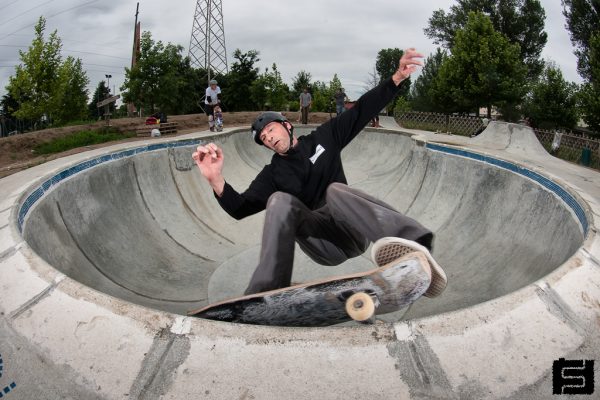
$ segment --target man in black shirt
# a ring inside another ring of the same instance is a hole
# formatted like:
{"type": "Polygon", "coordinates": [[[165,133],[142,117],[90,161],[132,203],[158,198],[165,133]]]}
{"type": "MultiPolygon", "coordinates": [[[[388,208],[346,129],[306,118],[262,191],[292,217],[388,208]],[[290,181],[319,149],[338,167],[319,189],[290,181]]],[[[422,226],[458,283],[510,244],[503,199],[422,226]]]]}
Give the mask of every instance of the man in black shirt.
{"type": "Polygon", "coordinates": [[[401,83],[422,64],[422,55],[413,49],[408,49],[404,53],[393,76],[362,96],[351,109],[323,124],[310,134],[298,138],[293,133],[293,126],[282,114],[274,112],[264,112],[252,124],[252,134],[255,142],[274,151],[271,163],[263,168],[246,191],[240,194],[227,183],[221,173],[224,159],[222,150],[213,143],[198,147],[193,157],[201,172],[213,189],[215,197],[223,209],[234,218],[239,219],[266,210],[259,264],[245,293],[250,294],[289,286],[291,281],[295,241],[313,261],[323,265],[337,265],[350,258],[361,255],[373,241],[373,258],[378,265],[383,265],[410,251],[419,250],[426,253],[432,268],[432,283],[425,295],[431,297],[439,295],[446,287],[446,275],[430,254],[433,234],[416,221],[402,214],[383,202],[361,191],[348,187],[341,160],[341,150],[366,126],[369,121],[397,95],[401,83]]]}

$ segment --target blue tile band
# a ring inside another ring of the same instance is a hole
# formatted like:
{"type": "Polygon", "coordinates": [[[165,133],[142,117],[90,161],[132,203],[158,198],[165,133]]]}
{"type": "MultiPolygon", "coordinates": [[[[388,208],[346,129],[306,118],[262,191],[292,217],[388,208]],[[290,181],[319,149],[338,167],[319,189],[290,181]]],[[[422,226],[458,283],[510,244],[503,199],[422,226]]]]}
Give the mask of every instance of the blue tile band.
{"type": "Polygon", "coordinates": [[[461,149],[453,148],[431,143],[427,143],[425,147],[431,150],[448,154],[467,158],[490,164],[526,177],[535,181],[550,191],[554,193],[566,203],[572,210],[577,217],[581,226],[584,236],[586,236],[589,228],[588,220],[583,208],[580,204],[573,196],[560,186],[551,180],[539,174],[528,169],[515,164],[488,156],[461,149]]]}
{"type": "MultiPolygon", "coordinates": [[[[16,384],[15,382],[11,382],[10,384],[1,389],[0,390],[0,398],[2,398],[6,395],[12,390],[16,388],[16,384]]],[[[3,373],[3,361],[1,355],[0,356],[0,378],[2,377],[3,373]]]]}

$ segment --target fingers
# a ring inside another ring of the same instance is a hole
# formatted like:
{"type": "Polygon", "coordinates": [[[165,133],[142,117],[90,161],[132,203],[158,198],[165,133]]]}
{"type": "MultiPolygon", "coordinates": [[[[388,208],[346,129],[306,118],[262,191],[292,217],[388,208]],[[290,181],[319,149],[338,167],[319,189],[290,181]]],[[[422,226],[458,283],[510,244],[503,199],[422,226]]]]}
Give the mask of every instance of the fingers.
{"type": "Polygon", "coordinates": [[[404,49],[403,57],[412,58],[418,57],[419,58],[424,58],[424,55],[416,50],[415,48],[409,48],[405,50],[404,49]]]}
{"type": "MultiPolygon", "coordinates": [[[[407,78],[413,73],[417,70],[417,68],[424,65],[423,61],[421,60],[424,56],[414,48],[409,48],[404,50],[403,54],[399,61],[399,65],[397,73],[400,74],[395,78],[402,80],[407,78]]],[[[399,82],[394,82],[397,84],[399,82]]]]}
{"type": "Polygon", "coordinates": [[[413,48],[405,50],[400,60],[400,68],[402,68],[410,65],[414,65],[423,66],[423,61],[420,59],[424,58],[424,55],[418,52],[413,48]]]}
{"type": "Polygon", "coordinates": [[[208,143],[210,144],[199,146],[197,147],[196,152],[192,153],[192,157],[196,162],[204,160],[206,156],[212,157],[210,158],[215,159],[222,157],[222,150],[218,146],[213,143],[208,143]]]}

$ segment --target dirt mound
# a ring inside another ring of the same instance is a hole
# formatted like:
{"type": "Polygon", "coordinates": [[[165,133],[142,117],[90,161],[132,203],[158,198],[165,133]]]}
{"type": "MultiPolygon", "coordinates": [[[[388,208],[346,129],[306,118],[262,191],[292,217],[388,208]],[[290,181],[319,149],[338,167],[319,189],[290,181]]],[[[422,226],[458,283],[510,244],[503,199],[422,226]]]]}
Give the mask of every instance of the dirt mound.
{"type": "MultiPolygon", "coordinates": [[[[57,128],[52,128],[8,137],[0,138],[0,178],[60,157],[107,146],[117,143],[149,139],[145,137],[135,137],[116,142],[111,142],[74,149],[60,153],[42,156],[34,154],[34,148],[43,143],[49,142],[54,139],[64,137],[83,130],[97,129],[105,125],[103,121],[90,124],[57,128]]],[[[206,114],[191,114],[187,115],[176,115],[168,117],[169,122],[178,122],[178,133],[172,137],[202,130],[208,129],[207,118],[206,114]]],[[[230,112],[223,115],[226,127],[250,126],[258,112],[230,112]]],[[[135,131],[136,127],[144,126],[145,118],[124,118],[111,120],[111,125],[124,132],[129,131],[135,131]]],[[[327,121],[330,117],[330,113],[310,113],[309,123],[318,124],[327,121]]],[[[299,116],[299,112],[283,112],[293,123],[297,123],[299,116]]]]}

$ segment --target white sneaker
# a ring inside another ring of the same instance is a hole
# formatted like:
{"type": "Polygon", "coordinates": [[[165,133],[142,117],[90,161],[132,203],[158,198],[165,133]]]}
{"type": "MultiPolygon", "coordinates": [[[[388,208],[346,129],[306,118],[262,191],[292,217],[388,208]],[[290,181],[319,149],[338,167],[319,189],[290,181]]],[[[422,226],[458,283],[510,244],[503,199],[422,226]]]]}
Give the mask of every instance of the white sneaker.
{"type": "Polygon", "coordinates": [[[371,257],[374,263],[379,267],[387,264],[392,261],[412,252],[418,251],[423,252],[430,264],[432,275],[431,283],[424,295],[428,297],[437,297],[443,292],[447,284],[447,277],[445,273],[438,263],[433,258],[428,249],[416,242],[405,239],[394,237],[385,237],[376,241],[373,245],[371,253],[371,257]]]}

